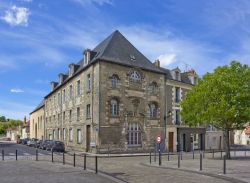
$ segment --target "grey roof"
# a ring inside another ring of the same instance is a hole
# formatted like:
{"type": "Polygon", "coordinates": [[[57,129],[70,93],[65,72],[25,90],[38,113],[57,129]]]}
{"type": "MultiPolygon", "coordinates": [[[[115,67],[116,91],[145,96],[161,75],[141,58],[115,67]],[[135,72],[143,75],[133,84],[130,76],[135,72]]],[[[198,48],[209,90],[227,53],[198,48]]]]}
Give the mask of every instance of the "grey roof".
{"type": "MultiPolygon", "coordinates": [[[[163,73],[167,74],[165,75],[166,79],[173,80],[175,80],[172,75],[171,72],[171,70],[164,68],[161,67],[161,70],[165,72],[163,73]]],[[[187,83],[188,84],[192,84],[192,83],[187,74],[185,73],[181,73],[181,81],[179,82],[187,83]]],[[[177,79],[176,81],[178,81],[177,79]]]]}
{"type": "Polygon", "coordinates": [[[112,62],[119,64],[126,65],[134,67],[138,67],[143,69],[162,73],[161,69],[156,66],[138,50],[117,30],[114,32],[98,45],[91,51],[93,51],[97,53],[97,55],[93,58],[92,62],[93,61],[98,59],[112,62]],[[135,59],[132,58],[134,57],[135,59]]]}
{"type": "Polygon", "coordinates": [[[44,98],[38,105],[30,114],[31,114],[43,107],[45,103],[45,102],[44,98]]]}

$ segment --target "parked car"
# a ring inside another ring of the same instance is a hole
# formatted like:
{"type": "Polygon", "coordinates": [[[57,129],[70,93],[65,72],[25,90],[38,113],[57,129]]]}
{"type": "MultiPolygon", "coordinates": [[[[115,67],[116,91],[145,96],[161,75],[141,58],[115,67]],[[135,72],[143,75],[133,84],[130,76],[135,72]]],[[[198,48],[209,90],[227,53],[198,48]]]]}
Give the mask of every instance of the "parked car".
{"type": "Polygon", "coordinates": [[[34,138],[31,139],[31,140],[27,142],[27,145],[31,147],[36,147],[36,145],[38,141],[38,139],[34,138]]]}
{"type": "Polygon", "coordinates": [[[27,145],[27,142],[31,139],[27,138],[23,138],[25,139],[22,139],[22,143],[23,145],[27,145]]]}
{"type": "Polygon", "coordinates": [[[38,140],[36,143],[35,147],[38,148],[39,148],[41,143],[42,143],[42,140],[38,140]]]}
{"type": "Polygon", "coordinates": [[[47,143],[46,150],[49,150],[55,152],[53,151],[60,152],[65,152],[65,146],[63,142],[59,141],[50,141],[47,143]]]}
{"type": "Polygon", "coordinates": [[[39,146],[39,148],[45,150],[47,145],[47,143],[50,143],[48,142],[53,140],[45,140],[41,142],[39,146]]]}

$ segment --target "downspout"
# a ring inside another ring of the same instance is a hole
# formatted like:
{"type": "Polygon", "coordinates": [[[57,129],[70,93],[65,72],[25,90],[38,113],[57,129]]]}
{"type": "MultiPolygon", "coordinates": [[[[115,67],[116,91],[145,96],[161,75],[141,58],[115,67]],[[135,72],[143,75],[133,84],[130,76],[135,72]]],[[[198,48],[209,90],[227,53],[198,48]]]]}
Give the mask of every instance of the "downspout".
{"type": "Polygon", "coordinates": [[[166,79],[166,75],[164,73],[164,137],[165,149],[166,152],[167,148],[167,136],[166,138],[167,132],[166,134],[167,128],[167,94],[166,92],[167,90],[166,83],[167,85],[166,81],[167,83],[166,79]]]}

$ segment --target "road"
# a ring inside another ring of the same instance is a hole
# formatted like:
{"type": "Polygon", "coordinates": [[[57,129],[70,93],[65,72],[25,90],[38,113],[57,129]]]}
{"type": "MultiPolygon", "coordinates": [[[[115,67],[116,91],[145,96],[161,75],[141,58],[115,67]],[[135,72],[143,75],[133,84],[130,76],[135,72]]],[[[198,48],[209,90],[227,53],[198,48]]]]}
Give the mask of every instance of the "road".
{"type": "MultiPolygon", "coordinates": [[[[1,141],[0,144],[0,150],[1,154],[3,149],[4,150],[4,154],[6,157],[11,156],[15,156],[17,150],[18,157],[19,156],[35,156],[36,154],[36,148],[25,146],[27,145],[15,144],[17,143],[7,142],[1,141]]],[[[45,150],[38,149],[38,155],[47,155],[51,154],[51,153],[45,150]]]]}

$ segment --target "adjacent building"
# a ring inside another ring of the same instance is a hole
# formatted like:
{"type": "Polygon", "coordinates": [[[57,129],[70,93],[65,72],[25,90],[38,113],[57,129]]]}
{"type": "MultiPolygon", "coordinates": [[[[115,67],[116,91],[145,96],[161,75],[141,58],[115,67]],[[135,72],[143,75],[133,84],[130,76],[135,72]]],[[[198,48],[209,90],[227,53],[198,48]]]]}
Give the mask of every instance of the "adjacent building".
{"type": "Polygon", "coordinates": [[[117,152],[130,152],[147,151],[154,146],[156,137],[160,135],[163,140],[162,142],[164,150],[173,151],[180,150],[189,151],[193,149],[191,137],[197,137],[198,145],[200,149],[204,149],[205,133],[205,128],[190,128],[183,125],[181,121],[179,101],[185,98],[185,94],[196,82],[197,77],[196,72],[192,70],[182,73],[178,68],[171,70],[160,67],[160,61],[158,60],[153,63],[134,47],[119,31],[115,31],[92,50],[88,49],[84,50],[82,59],[77,64],[71,63],[68,67],[68,72],[58,74],[58,81],[51,82],[51,89],[50,93],[46,95],[42,103],[32,112],[30,117],[31,137],[53,139],[64,141],[68,149],[73,149],[83,151],[98,152],[100,153],[108,151],[117,152]]]}
{"type": "Polygon", "coordinates": [[[246,145],[250,145],[250,126],[248,126],[243,130],[235,130],[234,135],[234,144],[246,145]]]}
{"type": "Polygon", "coordinates": [[[29,132],[30,130],[30,138],[37,138],[42,140],[45,139],[45,130],[44,113],[44,100],[42,100],[38,106],[30,113],[30,118],[29,123],[30,127],[29,132]]]}

